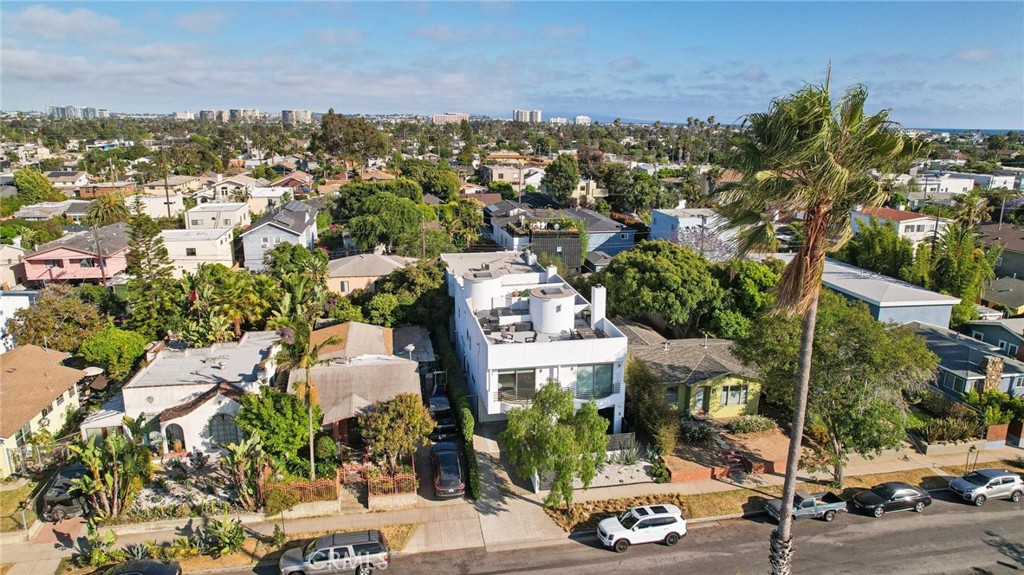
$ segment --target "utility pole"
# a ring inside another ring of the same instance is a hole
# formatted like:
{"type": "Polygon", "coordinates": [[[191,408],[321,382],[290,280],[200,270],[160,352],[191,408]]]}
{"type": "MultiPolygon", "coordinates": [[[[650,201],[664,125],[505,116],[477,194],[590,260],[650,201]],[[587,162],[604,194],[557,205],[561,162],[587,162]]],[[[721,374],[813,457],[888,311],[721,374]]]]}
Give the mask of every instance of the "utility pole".
{"type": "Polygon", "coordinates": [[[172,217],[171,208],[171,202],[169,196],[168,173],[168,166],[165,157],[165,151],[163,147],[161,147],[161,162],[163,169],[165,196],[165,202],[168,218],[172,217]]]}
{"type": "Polygon", "coordinates": [[[426,248],[425,225],[425,220],[421,218],[421,259],[426,260],[426,248]]]}

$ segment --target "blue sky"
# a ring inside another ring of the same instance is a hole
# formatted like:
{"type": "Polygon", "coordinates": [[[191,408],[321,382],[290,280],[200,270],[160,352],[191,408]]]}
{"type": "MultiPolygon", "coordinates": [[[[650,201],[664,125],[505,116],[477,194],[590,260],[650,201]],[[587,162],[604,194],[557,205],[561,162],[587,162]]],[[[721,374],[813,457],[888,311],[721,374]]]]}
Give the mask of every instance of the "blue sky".
{"type": "Polygon", "coordinates": [[[816,2],[599,2],[365,2],[114,2],[32,3],[4,0],[1,5],[0,105],[4,109],[42,110],[47,104],[75,104],[131,112],[257,107],[265,111],[293,108],[350,113],[430,113],[458,111],[509,118],[513,108],[541,108],[545,116],[582,114],[669,122],[713,115],[726,124],[767,108],[771,99],[824,79],[826,63],[831,57],[834,88],[863,82],[870,90],[869,108],[893,108],[893,118],[909,127],[1023,129],[1024,121],[1024,2],[912,2],[908,3],[816,2]]]}

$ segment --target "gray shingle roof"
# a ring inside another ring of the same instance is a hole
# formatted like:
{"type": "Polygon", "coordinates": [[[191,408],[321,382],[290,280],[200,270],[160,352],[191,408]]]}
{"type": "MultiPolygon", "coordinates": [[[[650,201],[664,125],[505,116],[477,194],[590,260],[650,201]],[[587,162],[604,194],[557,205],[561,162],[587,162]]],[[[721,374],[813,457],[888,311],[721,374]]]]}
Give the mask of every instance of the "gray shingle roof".
{"type": "Polygon", "coordinates": [[[997,304],[1015,310],[1024,306],[1024,280],[1010,277],[1004,277],[994,280],[985,290],[982,299],[987,302],[997,304]]]}
{"type": "Polygon", "coordinates": [[[251,226],[242,236],[266,225],[272,225],[278,228],[296,235],[300,235],[311,225],[316,225],[316,209],[299,201],[293,200],[266,214],[251,226]]]}
{"type": "Polygon", "coordinates": [[[631,340],[628,350],[631,356],[643,361],[651,371],[667,384],[692,384],[725,375],[735,375],[754,379],[758,374],[756,367],[744,365],[732,352],[733,341],[718,339],[678,339],[665,341],[660,344],[648,345],[634,345],[631,340]]]}
{"type": "Polygon", "coordinates": [[[1024,363],[1009,357],[1004,356],[998,348],[948,329],[918,322],[911,322],[906,325],[925,340],[926,346],[939,357],[941,367],[963,377],[980,377],[984,375],[980,365],[983,358],[989,356],[998,357],[1004,361],[1003,374],[1024,374],[1024,363]]]}
{"type": "MultiPolygon", "coordinates": [[[[368,406],[378,401],[390,399],[401,393],[420,394],[419,376],[417,372],[417,362],[393,356],[363,356],[346,361],[342,360],[311,368],[311,378],[316,384],[319,396],[318,400],[323,412],[323,423],[328,424],[356,416],[368,406]]],[[[305,379],[304,370],[293,370],[289,377],[289,390],[293,390],[296,383],[305,379]]]]}
{"type": "MultiPolygon", "coordinates": [[[[80,251],[89,254],[96,255],[94,237],[92,232],[77,232],[37,247],[25,255],[28,257],[63,247],[80,251]]],[[[104,258],[127,248],[130,239],[128,223],[120,222],[99,228],[98,232],[99,240],[103,250],[104,258]]]]}
{"type": "Polygon", "coordinates": [[[335,259],[328,262],[328,272],[330,277],[380,277],[391,273],[396,269],[403,267],[417,260],[398,256],[371,254],[362,254],[335,259]]]}

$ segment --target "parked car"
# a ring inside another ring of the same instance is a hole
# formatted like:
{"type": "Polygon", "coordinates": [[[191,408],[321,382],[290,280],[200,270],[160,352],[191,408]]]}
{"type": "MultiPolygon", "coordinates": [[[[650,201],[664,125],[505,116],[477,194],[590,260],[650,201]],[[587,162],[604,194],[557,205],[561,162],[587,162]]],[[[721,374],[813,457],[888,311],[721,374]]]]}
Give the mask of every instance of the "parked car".
{"type": "Polygon", "coordinates": [[[88,499],[73,488],[73,481],[86,475],[88,470],[82,465],[76,464],[74,465],[66,466],[55,472],[46,485],[41,500],[41,516],[44,520],[57,522],[70,517],[85,516],[89,511],[88,499]]]}
{"type": "Polygon", "coordinates": [[[457,423],[453,412],[449,411],[443,411],[441,412],[436,412],[432,414],[435,420],[435,426],[429,436],[432,441],[439,442],[459,436],[457,423]]]}
{"type": "Polygon", "coordinates": [[[430,457],[433,474],[433,483],[435,496],[440,499],[460,497],[465,494],[465,484],[461,454],[457,444],[452,442],[440,442],[431,447],[430,457]]]}
{"type": "Polygon", "coordinates": [[[341,533],[319,537],[304,547],[293,548],[284,552],[279,561],[280,575],[325,574],[323,575],[354,572],[358,575],[368,575],[375,569],[386,569],[390,563],[390,553],[382,535],[378,530],[358,531],[360,532],[341,533]]]}
{"type": "Polygon", "coordinates": [[[182,575],[182,570],[179,564],[174,561],[144,560],[135,560],[123,563],[110,568],[105,575],[182,575]]]}
{"type": "MultiPolygon", "coordinates": [[[[833,493],[827,492],[810,494],[803,490],[796,490],[792,515],[794,519],[809,518],[818,518],[830,523],[837,513],[847,512],[847,505],[845,501],[833,493]]],[[[765,510],[777,521],[779,521],[782,503],[782,499],[772,499],[765,504],[765,510]]]]}
{"type": "Polygon", "coordinates": [[[919,513],[932,503],[932,497],[926,490],[900,482],[887,482],[873,487],[869,490],[856,494],[852,500],[853,507],[859,511],[881,518],[886,512],[912,510],[919,513]]]}
{"type": "Polygon", "coordinates": [[[446,394],[440,393],[435,393],[428,398],[428,407],[431,414],[439,412],[450,412],[451,410],[450,401],[446,394]]]}
{"type": "Polygon", "coordinates": [[[1008,499],[1016,503],[1024,497],[1024,482],[1020,475],[1004,469],[984,469],[974,471],[956,479],[950,480],[949,487],[951,491],[965,500],[980,507],[989,499],[1008,499]]]}
{"type": "Polygon", "coordinates": [[[670,546],[675,545],[686,533],[686,522],[677,506],[667,504],[636,507],[623,512],[616,516],[602,520],[598,526],[597,535],[603,545],[621,553],[626,551],[630,545],[643,543],[662,542],[670,546]]]}

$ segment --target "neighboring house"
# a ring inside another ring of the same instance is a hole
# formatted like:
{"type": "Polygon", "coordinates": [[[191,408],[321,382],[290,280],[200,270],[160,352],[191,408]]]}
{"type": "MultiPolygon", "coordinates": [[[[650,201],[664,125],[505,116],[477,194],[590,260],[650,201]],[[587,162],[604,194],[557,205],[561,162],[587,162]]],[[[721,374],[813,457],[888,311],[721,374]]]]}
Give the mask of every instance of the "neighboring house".
{"type": "Polygon", "coordinates": [[[9,290],[22,283],[25,279],[22,259],[27,250],[18,246],[7,244],[0,244],[0,290],[9,290]]]}
{"type": "Polygon", "coordinates": [[[143,366],[123,387],[119,394],[86,419],[81,425],[82,439],[121,432],[125,415],[135,418],[141,416],[148,422],[155,421],[155,430],[143,439],[144,443],[158,446],[165,451],[219,453],[225,445],[238,442],[243,437],[233,419],[241,407],[239,400],[244,393],[258,393],[272,381],[276,370],[275,358],[280,349],[280,336],[275,332],[246,332],[238,342],[220,343],[208,348],[162,348],[162,342],[148,352],[143,366]]]}
{"type": "Polygon", "coordinates": [[[295,171],[271,183],[271,187],[286,187],[291,189],[294,197],[297,195],[304,196],[309,194],[312,188],[313,177],[306,173],[301,171],[295,171]]]}
{"type": "Polygon", "coordinates": [[[293,197],[293,190],[288,187],[255,187],[249,193],[247,201],[250,211],[255,214],[262,214],[269,210],[286,203],[285,198],[293,197]]]}
{"type": "Polygon", "coordinates": [[[136,193],[136,186],[135,182],[115,182],[113,183],[96,183],[80,186],[78,189],[78,197],[85,199],[92,199],[108,195],[115,195],[121,197],[125,197],[136,193]]]}
{"type": "Polygon", "coordinates": [[[185,229],[232,229],[236,227],[247,228],[251,223],[251,213],[248,203],[229,203],[214,202],[201,204],[188,210],[185,217],[185,229]]]}
{"type": "Polygon", "coordinates": [[[397,176],[385,172],[374,170],[365,170],[360,175],[360,180],[367,182],[378,182],[389,181],[397,179],[397,176]]]}
{"type": "Polygon", "coordinates": [[[234,265],[233,256],[233,230],[229,228],[216,229],[164,230],[159,233],[163,240],[174,268],[174,278],[181,278],[186,272],[195,274],[200,264],[221,264],[230,268],[234,265]]]}
{"type": "Polygon", "coordinates": [[[1003,354],[999,348],[947,329],[917,322],[906,324],[916,333],[923,338],[928,349],[937,355],[940,362],[935,380],[929,383],[951,398],[961,400],[963,394],[972,389],[982,392],[989,389],[997,389],[1015,396],[1024,395],[1024,363],[1003,354]]]}
{"type": "Polygon", "coordinates": [[[86,171],[51,171],[45,175],[55,189],[67,195],[69,195],[82,186],[89,184],[91,180],[91,176],[86,171]]]}
{"type": "MultiPolygon", "coordinates": [[[[322,362],[311,369],[310,375],[317,385],[318,399],[323,415],[323,426],[331,428],[334,439],[347,442],[356,417],[365,409],[377,402],[390,399],[401,393],[421,394],[420,377],[418,371],[418,361],[397,356],[402,350],[395,350],[392,329],[356,322],[347,322],[313,331],[310,338],[310,346],[317,346],[332,337],[338,337],[342,342],[322,348],[318,357],[322,362]]],[[[289,375],[289,390],[293,390],[296,383],[306,380],[305,369],[294,369],[289,375]]]]}
{"type": "MultiPolygon", "coordinates": [[[[822,278],[822,285],[849,299],[866,303],[872,316],[878,321],[899,323],[920,322],[948,328],[953,306],[960,303],[961,299],[930,291],[915,285],[831,259],[827,257],[822,278]]],[[[792,258],[793,254],[775,254],[787,264],[792,258]]]]}
{"type": "Polygon", "coordinates": [[[704,338],[698,339],[665,339],[652,330],[630,324],[618,324],[629,339],[629,356],[643,362],[659,380],[664,389],[666,403],[677,407],[683,414],[716,418],[724,418],[757,414],[761,385],[757,379],[757,368],[745,366],[732,352],[733,341],[704,338]]]}
{"type": "Polygon", "coordinates": [[[124,202],[126,207],[134,213],[137,203],[141,208],[141,212],[154,219],[159,218],[173,217],[178,215],[185,211],[184,202],[184,196],[178,192],[168,195],[162,193],[138,194],[125,198],[124,202]]]}
{"type": "Polygon", "coordinates": [[[602,251],[591,251],[586,254],[584,265],[588,270],[595,273],[603,270],[611,263],[612,257],[602,251]]]}
{"type": "MultiPolygon", "coordinates": [[[[608,197],[608,192],[606,188],[600,187],[598,181],[584,178],[581,177],[576,189],[571,192],[571,197],[577,200],[591,205],[602,199],[608,197]]],[[[525,182],[526,185],[531,182],[525,182]]]]}
{"type": "Polygon", "coordinates": [[[226,178],[222,178],[218,175],[218,180],[210,183],[208,187],[201,193],[202,197],[206,198],[210,201],[230,202],[235,201],[242,197],[249,197],[259,185],[259,180],[245,175],[237,175],[226,178]]]}
{"type": "Polygon", "coordinates": [[[328,262],[328,271],[327,286],[330,291],[344,295],[348,294],[355,290],[364,289],[372,293],[376,287],[376,281],[380,278],[389,274],[395,270],[416,261],[416,259],[392,255],[387,255],[367,253],[332,260],[328,262]]]}
{"type": "Polygon", "coordinates": [[[1024,318],[1007,318],[1009,319],[981,320],[969,321],[964,327],[964,331],[969,333],[973,338],[999,348],[1004,355],[1018,359],[1024,360],[1024,354],[1021,354],[1021,350],[1024,346],[1024,318]]]}
{"type": "Polygon", "coordinates": [[[141,190],[146,193],[151,194],[164,193],[168,192],[172,194],[187,194],[195,191],[200,188],[201,181],[199,177],[187,175],[169,175],[166,180],[166,186],[164,178],[160,178],[151,182],[141,185],[141,190]]]}
{"type": "Polygon", "coordinates": [[[21,469],[21,463],[31,452],[27,445],[32,435],[45,431],[55,434],[64,426],[68,412],[76,412],[81,407],[77,383],[86,375],[83,371],[67,367],[63,363],[71,354],[53,350],[49,350],[33,345],[25,345],[0,354],[0,364],[4,373],[0,380],[0,480],[21,469]]]}
{"type": "Polygon", "coordinates": [[[562,212],[572,218],[582,221],[585,227],[588,241],[585,252],[601,251],[610,256],[614,256],[622,252],[633,248],[635,241],[635,230],[628,226],[605,216],[595,211],[582,208],[563,209],[562,212]]]}
{"type": "Polygon", "coordinates": [[[601,415],[609,421],[609,433],[620,433],[625,399],[623,383],[628,340],[605,316],[607,291],[601,286],[592,287],[589,301],[559,277],[555,267],[542,268],[531,253],[498,252],[470,254],[441,254],[445,264],[448,292],[454,299],[453,330],[455,346],[464,366],[474,414],[482,422],[503,420],[510,409],[529,403],[538,389],[550,379],[573,391],[576,407],[594,399],[601,415]]]}
{"type": "Polygon", "coordinates": [[[1009,316],[1016,316],[1024,314],[1024,279],[1018,279],[1014,277],[1001,277],[991,282],[986,288],[981,298],[981,304],[996,309],[1005,310],[1009,316]]]}
{"type": "Polygon", "coordinates": [[[713,235],[726,242],[731,242],[735,235],[735,231],[723,229],[725,219],[715,210],[708,208],[686,208],[682,209],[656,209],[651,212],[652,219],[649,240],[666,240],[674,243],[678,241],[680,233],[690,230],[704,231],[713,235]]]}
{"type": "Polygon", "coordinates": [[[1024,277],[1024,230],[1008,224],[1000,225],[994,222],[979,225],[979,239],[988,246],[999,245],[1003,248],[1002,253],[995,263],[995,271],[998,276],[1024,277]]]}
{"type": "MultiPolygon", "coordinates": [[[[32,251],[25,254],[23,258],[26,282],[43,283],[53,281],[67,281],[99,283],[105,275],[100,271],[101,259],[98,253],[94,235],[91,230],[72,233],[54,241],[38,246],[32,251]]],[[[128,224],[121,222],[99,228],[98,235],[103,267],[107,280],[124,271],[127,266],[126,257],[130,237],[128,224]]]]}
{"type": "Polygon", "coordinates": [[[922,241],[930,241],[937,235],[941,235],[952,220],[903,210],[888,208],[872,208],[851,211],[851,219],[852,231],[855,235],[874,218],[880,223],[894,227],[901,238],[910,240],[915,247],[922,241]]]}
{"type": "Polygon", "coordinates": [[[290,243],[302,246],[310,250],[314,249],[317,240],[316,209],[299,201],[293,200],[270,212],[256,222],[240,236],[243,247],[245,269],[256,272],[263,270],[265,253],[282,243],[290,243]]]}
{"type": "Polygon", "coordinates": [[[92,202],[84,200],[65,200],[58,202],[45,202],[23,206],[14,212],[13,217],[23,219],[30,221],[43,221],[58,217],[67,217],[71,219],[78,219],[73,223],[80,223],[87,207],[92,202]]]}
{"type": "Polygon", "coordinates": [[[513,164],[497,164],[495,165],[485,165],[481,166],[479,175],[481,184],[487,186],[492,182],[505,182],[510,184],[516,192],[520,191],[522,187],[525,187],[528,168],[513,164]]]}
{"type": "Polygon", "coordinates": [[[0,290],[0,352],[4,352],[16,347],[12,337],[6,333],[5,327],[7,323],[15,314],[18,310],[30,307],[35,303],[39,292],[34,290],[0,290]]]}

